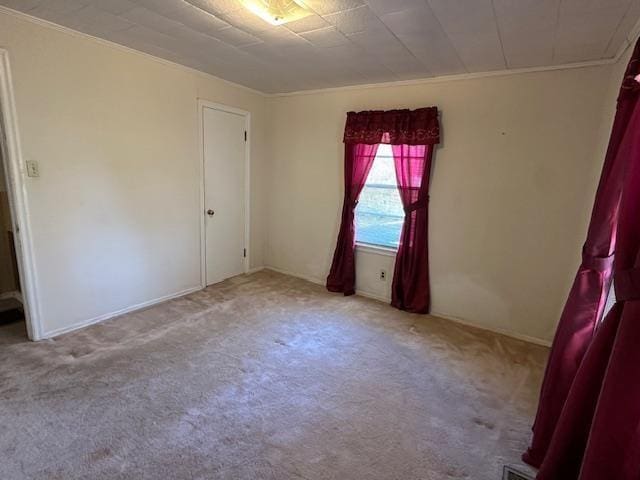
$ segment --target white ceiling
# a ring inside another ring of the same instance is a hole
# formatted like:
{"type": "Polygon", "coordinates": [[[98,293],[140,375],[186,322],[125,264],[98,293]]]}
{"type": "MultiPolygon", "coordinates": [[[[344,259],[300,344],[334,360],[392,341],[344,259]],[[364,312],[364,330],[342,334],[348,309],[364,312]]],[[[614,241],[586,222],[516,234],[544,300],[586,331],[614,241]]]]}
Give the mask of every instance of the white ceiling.
{"type": "Polygon", "coordinates": [[[246,10],[238,0],[62,0],[0,0],[0,4],[56,23],[182,64],[267,93],[273,93],[467,73],[573,63],[614,57],[640,16],[640,0],[305,0],[315,13],[309,17],[280,26],[272,26],[246,10]]]}

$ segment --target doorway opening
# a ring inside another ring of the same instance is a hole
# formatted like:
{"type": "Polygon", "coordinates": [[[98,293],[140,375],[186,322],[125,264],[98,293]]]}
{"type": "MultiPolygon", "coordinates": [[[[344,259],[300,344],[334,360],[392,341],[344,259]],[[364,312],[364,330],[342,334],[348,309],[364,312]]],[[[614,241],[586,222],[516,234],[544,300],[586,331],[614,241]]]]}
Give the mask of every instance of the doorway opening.
{"type": "Polygon", "coordinates": [[[32,340],[39,340],[43,338],[37,301],[32,244],[27,203],[24,164],[20,144],[15,103],[11,79],[8,51],[0,48],[0,336],[6,334],[10,336],[25,335],[32,340]]]}
{"type": "Polygon", "coordinates": [[[8,185],[6,177],[5,152],[4,145],[0,150],[0,334],[11,336],[26,336],[27,334],[20,280],[20,276],[17,262],[16,241],[14,227],[14,216],[11,210],[8,185]]]}

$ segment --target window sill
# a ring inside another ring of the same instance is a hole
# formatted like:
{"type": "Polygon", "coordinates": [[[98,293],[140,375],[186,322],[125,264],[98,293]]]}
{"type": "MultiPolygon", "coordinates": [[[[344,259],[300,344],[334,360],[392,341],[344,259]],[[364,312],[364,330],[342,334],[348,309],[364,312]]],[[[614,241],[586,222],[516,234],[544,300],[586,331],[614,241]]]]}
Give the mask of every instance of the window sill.
{"type": "Polygon", "coordinates": [[[356,250],[365,253],[370,253],[385,256],[395,257],[397,254],[397,249],[393,248],[370,244],[356,242],[356,250]]]}

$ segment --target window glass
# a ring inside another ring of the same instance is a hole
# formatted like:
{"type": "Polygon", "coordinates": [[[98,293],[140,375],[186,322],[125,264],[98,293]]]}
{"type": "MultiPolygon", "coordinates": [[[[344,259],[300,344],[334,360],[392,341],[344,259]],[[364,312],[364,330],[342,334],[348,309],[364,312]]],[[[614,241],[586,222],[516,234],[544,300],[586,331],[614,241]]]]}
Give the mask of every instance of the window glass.
{"type": "Polygon", "coordinates": [[[400,233],[404,218],[404,213],[397,187],[392,150],[390,145],[381,144],[378,149],[377,154],[356,208],[356,242],[397,249],[399,241],[400,233]]]}

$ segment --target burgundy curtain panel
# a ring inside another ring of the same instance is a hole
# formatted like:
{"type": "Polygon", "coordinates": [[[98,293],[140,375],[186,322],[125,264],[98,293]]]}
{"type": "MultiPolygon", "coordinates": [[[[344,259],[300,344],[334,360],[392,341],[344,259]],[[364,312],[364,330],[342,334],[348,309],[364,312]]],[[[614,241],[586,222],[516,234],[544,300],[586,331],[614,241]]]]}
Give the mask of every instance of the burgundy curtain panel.
{"type": "Polygon", "coordinates": [[[640,479],[640,173],[640,110],[638,106],[640,62],[640,44],[637,44],[625,75],[618,99],[616,115],[583,251],[583,258],[557,329],[543,382],[531,445],[522,458],[539,469],[538,480],[600,480],[606,478],[621,480],[640,479]],[[617,302],[605,318],[601,320],[612,276],[617,302]]]}
{"type": "Polygon", "coordinates": [[[428,313],[430,305],[429,273],[428,264],[428,189],[433,145],[392,145],[398,187],[405,214],[395,265],[392,287],[392,305],[400,309],[415,313],[428,313]]]}
{"type": "Polygon", "coordinates": [[[329,291],[345,293],[343,295],[351,295],[355,293],[355,230],[354,222],[355,210],[359,196],[364,186],[378,149],[378,144],[345,144],[344,184],[344,196],[340,230],[338,236],[337,244],[326,286],[329,291]]]}
{"type": "Polygon", "coordinates": [[[355,293],[355,234],[354,217],[358,199],[374,160],[378,145],[382,143],[393,145],[398,185],[406,214],[393,282],[394,298],[393,304],[397,307],[425,314],[429,307],[429,286],[427,248],[427,202],[428,180],[433,146],[439,142],[438,108],[429,107],[413,110],[348,112],[343,140],[345,144],[344,195],[341,223],[335,252],[326,285],[328,290],[349,295],[355,293]]]}

